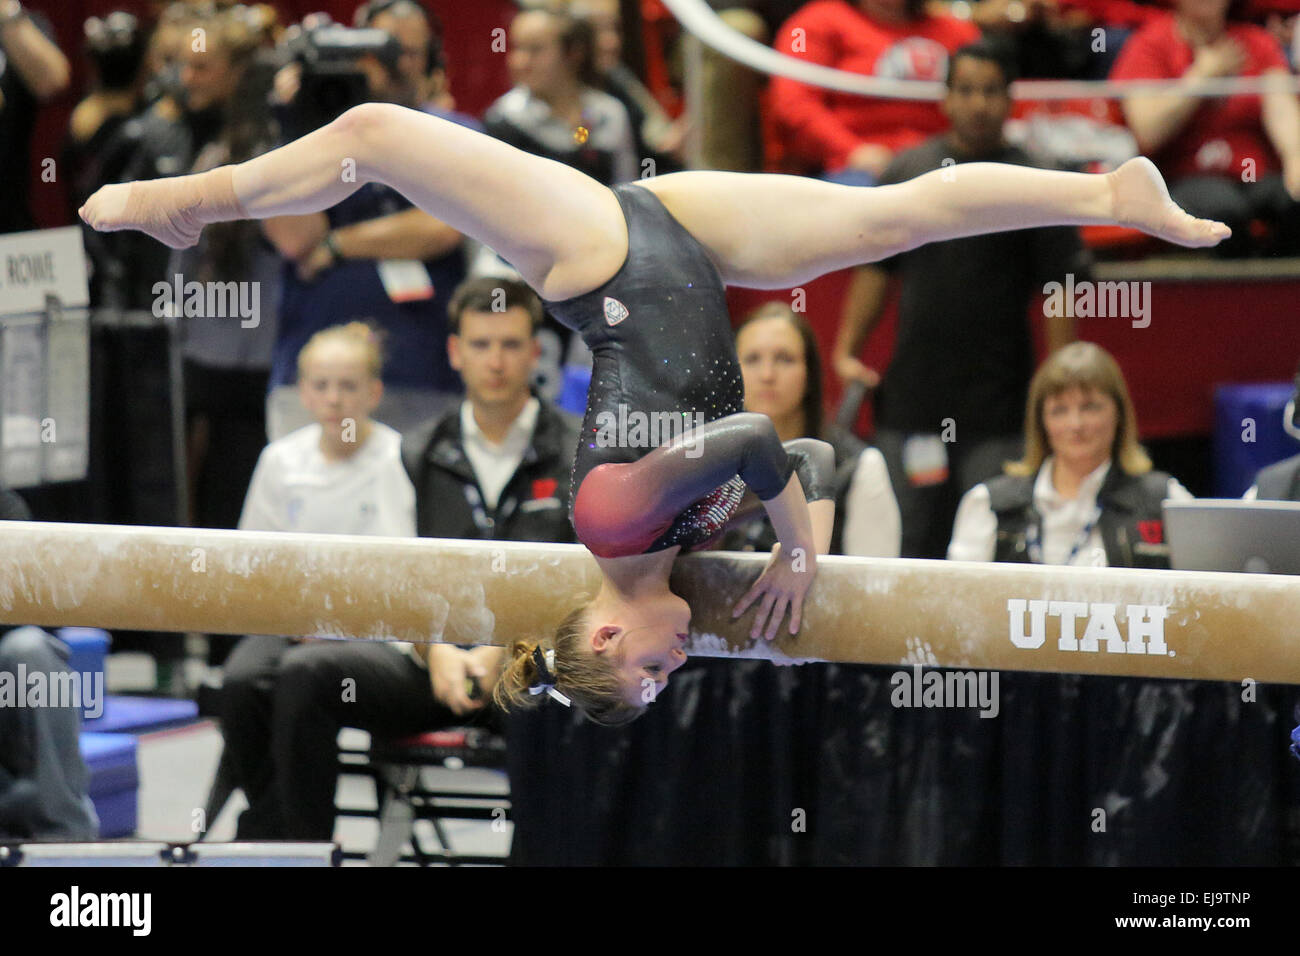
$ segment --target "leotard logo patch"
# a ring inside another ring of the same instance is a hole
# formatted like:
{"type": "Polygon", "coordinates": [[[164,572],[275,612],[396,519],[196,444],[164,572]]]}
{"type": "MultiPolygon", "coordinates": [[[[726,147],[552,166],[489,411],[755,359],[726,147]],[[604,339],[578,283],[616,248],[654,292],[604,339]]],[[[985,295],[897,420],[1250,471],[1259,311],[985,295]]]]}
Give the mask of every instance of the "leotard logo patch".
{"type": "Polygon", "coordinates": [[[621,302],[611,297],[605,297],[603,307],[606,321],[609,326],[614,326],[620,323],[630,315],[629,311],[621,302]]]}

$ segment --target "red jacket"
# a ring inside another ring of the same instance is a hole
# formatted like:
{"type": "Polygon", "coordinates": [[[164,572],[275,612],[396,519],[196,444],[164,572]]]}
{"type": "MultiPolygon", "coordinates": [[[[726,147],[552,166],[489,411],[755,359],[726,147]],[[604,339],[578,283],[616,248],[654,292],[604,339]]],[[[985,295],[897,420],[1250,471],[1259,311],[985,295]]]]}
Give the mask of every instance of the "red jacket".
{"type": "MultiPolygon", "coordinates": [[[[900,25],[879,23],[844,0],[814,0],[798,10],[778,31],[773,45],[778,51],[814,63],[858,73],[896,79],[939,81],[946,79],[949,53],[980,38],[979,29],[969,22],[947,16],[925,17],[900,25]]],[[[849,154],[862,143],[879,144],[898,152],[948,127],[936,102],[874,99],[824,89],[776,76],[769,87],[768,104],[774,134],[790,163],[834,171],[843,167],[849,154]]]]}
{"type": "MultiPolygon", "coordinates": [[[[1228,98],[1206,98],[1178,133],[1151,156],[1167,177],[1176,178],[1193,175],[1217,175],[1239,179],[1248,159],[1256,176],[1277,171],[1280,163],[1264,129],[1259,95],[1236,95],[1228,98]]],[[[1193,50],[1178,30],[1174,16],[1168,13],[1130,36],[1110,73],[1113,80],[1156,78],[1167,79],[1181,77],[1193,63],[1193,50]]],[[[1271,70],[1289,68],[1277,42],[1265,29],[1253,25],[1230,22],[1226,32],[1246,51],[1246,62],[1240,76],[1257,76],[1271,70]]],[[[1150,147],[1139,142],[1144,152],[1150,147]]]]}

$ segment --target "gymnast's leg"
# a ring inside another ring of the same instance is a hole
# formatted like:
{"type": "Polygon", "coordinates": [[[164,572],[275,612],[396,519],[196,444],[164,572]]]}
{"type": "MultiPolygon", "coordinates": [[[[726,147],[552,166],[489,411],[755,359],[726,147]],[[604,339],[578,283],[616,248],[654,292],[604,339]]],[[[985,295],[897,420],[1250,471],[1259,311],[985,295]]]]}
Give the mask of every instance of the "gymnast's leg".
{"type": "Polygon", "coordinates": [[[1052,225],[1125,224],[1186,246],[1213,246],[1230,232],[1223,224],[1192,218],[1173,203],[1156,168],[1141,157],[1106,175],[1077,174],[990,163],[961,164],[929,173],[900,184],[871,188],[847,187],[799,177],[696,171],[672,174],[641,181],[710,252],[726,283],[761,288],[785,288],[834,270],[875,261],[926,243],[991,232],[1052,225]]]}
{"type": "Polygon", "coordinates": [[[427,213],[500,252],[546,298],[559,299],[595,288],[618,270],[626,253],[626,226],[616,197],[602,185],[568,166],[521,151],[493,138],[421,112],[390,104],[370,103],[353,108],[323,128],[247,162],[196,175],[102,187],[82,208],[81,217],[98,230],[139,229],[178,249],[194,244],[205,223],[313,212],[331,208],[368,181],[391,186],[427,213]]]}

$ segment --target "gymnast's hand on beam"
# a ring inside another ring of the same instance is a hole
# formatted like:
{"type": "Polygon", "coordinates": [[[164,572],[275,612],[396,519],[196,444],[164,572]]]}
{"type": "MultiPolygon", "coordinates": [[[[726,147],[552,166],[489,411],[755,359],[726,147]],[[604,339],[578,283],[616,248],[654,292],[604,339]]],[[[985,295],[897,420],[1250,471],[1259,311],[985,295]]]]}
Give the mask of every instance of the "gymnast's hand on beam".
{"type": "Polygon", "coordinates": [[[436,700],[461,717],[482,708],[485,703],[483,695],[473,700],[469,695],[469,685],[480,683],[488,676],[485,667],[469,652],[450,645],[437,644],[430,647],[427,659],[432,690],[436,700]]]}
{"type": "Polygon", "coordinates": [[[761,634],[769,641],[774,639],[788,606],[790,613],[789,634],[796,634],[800,628],[803,600],[812,582],[816,568],[816,551],[812,548],[793,548],[787,555],[779,542],[773,549],[771,559],[760,577],[734,608],[733,617],[740,617],[761,595],[762,599],[751,630],[751,638],[757,638],[761,634]]]}

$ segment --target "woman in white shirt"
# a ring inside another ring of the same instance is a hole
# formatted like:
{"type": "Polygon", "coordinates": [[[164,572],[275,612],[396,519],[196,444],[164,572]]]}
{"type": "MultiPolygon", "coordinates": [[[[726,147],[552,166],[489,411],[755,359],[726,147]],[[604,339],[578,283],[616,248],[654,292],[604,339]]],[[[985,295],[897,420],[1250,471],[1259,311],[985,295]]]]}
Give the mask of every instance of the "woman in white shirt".
{"type": "Polygon", "coordinates": [[[382,397],[382,359],[376,334],[366,323],[354,322],[320,331],[303,347],[298,358],[298,391],[301,402],[315,421],[271,443],[263,450],[250,483],[239,525],[241,530],[287,531],[415,537],[415,492],[400,459],[401,436],[395,429],[369,418],[382,397]]]}
{"type": "Polygon", "coordinates": [[[1136,417],[1122,373],[1112,357],[1094,343],[1076,342],[1057,351],[1041,365],[1030,384],[1025,430],[1025,457],[1005,466],[1006,474],[971,488],[959,505],[948,553],[950,560],[1023,562],[1085,566],[1169,568],[1169,556],[1163,533],[1162,500],[1189,500],[1193,497],[1175,478],[1153,469],[1149,458],[1138,443],[1136,417]]]}
{"type": "MultiPolygon", "coordinates": [[[[782,442],[807,437],[822,438],[834,447],[836,462],[836,511],[829,553],[878,557],[899,557],[901,544],[901,519],[883,455],[874,447],[866,447],[850,434],[823,427],[821,363],[814,334],[807,321],[783,302],[773,301],[760,306],[748,315],[736,332],[736,345],[744,382],[746,411],[763,413],[772,419],[782,442]]],[[[770,552],[777,538],[766,518],[758,514],[728,531],[720,544],[723,549],[770,552]]]]}

